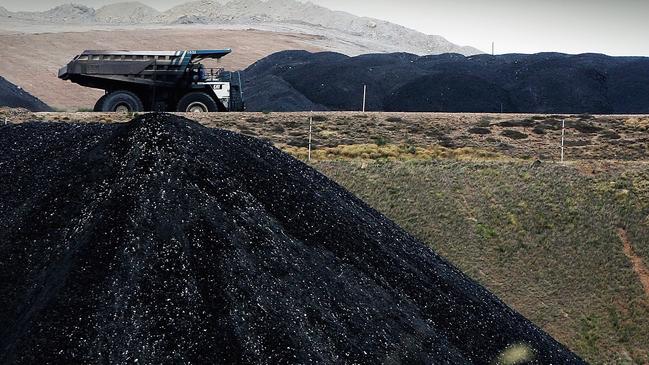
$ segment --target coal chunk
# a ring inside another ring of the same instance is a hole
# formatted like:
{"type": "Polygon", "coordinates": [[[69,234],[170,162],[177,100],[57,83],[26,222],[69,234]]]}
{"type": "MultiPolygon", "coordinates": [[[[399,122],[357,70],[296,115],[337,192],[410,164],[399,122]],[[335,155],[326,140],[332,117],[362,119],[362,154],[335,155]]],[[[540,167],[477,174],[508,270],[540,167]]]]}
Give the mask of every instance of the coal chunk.
{"type": "Polygon", "coordinates": [[[530,363],[582,364],[582,360],[374,209],[319,173],[263,141],[222,130],[209,129],[184,118],[163,114],[148,114],[124,124],[91,124],[29,123],[0,127],[0,324],[0,364],[155,363],[361,363],[486,364],[498,360],[504,350],[519,345],[529,349],[530,363]]]}

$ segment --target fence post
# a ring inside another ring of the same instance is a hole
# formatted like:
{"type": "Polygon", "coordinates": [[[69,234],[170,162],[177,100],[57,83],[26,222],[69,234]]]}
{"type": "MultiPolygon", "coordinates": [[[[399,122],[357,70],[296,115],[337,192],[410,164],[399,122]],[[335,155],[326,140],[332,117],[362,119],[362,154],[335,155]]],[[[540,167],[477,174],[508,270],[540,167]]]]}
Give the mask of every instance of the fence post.
{"type": "Polygon", "coordinates": [[[565,132],[565,118],[562,122],[562,126],[561,143],[561,163],[564,163],[564,150],[565,132]]]}
{"type": "Polygon", "coordinates": [[[308,160],[310,163],[311,159],[312,139],[312,133],[313,115],[311,111],[311,115],[309,121],[309,128],[308,147],[308,160]]]}
{"type": "Polygon", "coordinates": [[[367,85],[364,85],[363,94],[363,99],[362,112],[365,113],[366,109],[366,99],[367,89],[367,85]]]}
{"type": "Polygon", "coordinates": [[[8,117],[5,117],[4,120],[4,125],[7,125],[8,123],[8,117]]]}

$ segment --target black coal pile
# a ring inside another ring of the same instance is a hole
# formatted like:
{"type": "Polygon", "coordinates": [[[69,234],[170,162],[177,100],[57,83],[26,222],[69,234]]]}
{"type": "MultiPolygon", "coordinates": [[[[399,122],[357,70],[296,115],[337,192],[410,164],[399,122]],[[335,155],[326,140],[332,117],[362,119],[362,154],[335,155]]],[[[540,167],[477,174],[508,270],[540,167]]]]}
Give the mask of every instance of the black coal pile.
{"type": "Polygon", "coordinates": [[[50,107],[34,96],[6,80],[2,77],[0,77],[0,107],[24,108],[34,112],[53,111],[50,107]]]}
{"type": "Polygon", "coordinates": [[[555,53],[462,56],[458,54],[448,54],[419,57],[411,54],[370,54],[353,57],[335,53],[311,53],[304,51],[284,51],[269,56],[252,65],[244,71],[248,110],[256,111],[360,110],[362,106],[363,84],[368,86],[367,109],[372,111],[413,112],[502,112],[551,113],[649,113],[649,57],[614,57],[598,54],[571,55],[555,53]]]}
{"type": "Polygon", "coordinates": [[[232,363],[491,363],[509,346],[524,346],[536,364],[582,363],[579,358],[389,220],[316,171],[262,141],[221,130],[209,129],[189,120],[165,114],[149,114],[122,125],[33,123],[0,127],[0,324],[0,364],[170,363],[195,364],[232,363]]]}

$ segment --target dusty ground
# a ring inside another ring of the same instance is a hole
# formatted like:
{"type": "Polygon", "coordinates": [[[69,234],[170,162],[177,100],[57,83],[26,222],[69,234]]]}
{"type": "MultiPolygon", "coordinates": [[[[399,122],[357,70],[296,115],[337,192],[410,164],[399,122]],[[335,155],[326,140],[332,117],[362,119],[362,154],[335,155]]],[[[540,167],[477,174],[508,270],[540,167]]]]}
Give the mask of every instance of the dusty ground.
{"type": "MultiPolygon", "coordinates": [[[[427,159],[439,157],[486,158],[495,159],[510,158],[549,161],[560,160],[561,122],[566,120],[565,155],[566,161],[585,160],[600,160],[598,164],[589,164],[587,170],[607,169],[606,162],[610,160],[644,161],[649,159],[649,116],[597,116],[583,115],[567,116],[553,115],[406,113],[331,112],[327,113],[241,113],[193,115],[189,117],[209,126],[232,130],[271,141],[282,148],[300,157],[307,156],[309,121],[313,116],[312,148],[316,159],[356,158],[361,159],[427,159]]],[[[108,122],[129,121],[131,116],[107,113],[35,113],[5,110],[0,117],[7,116],[10,122],[33,120],[55,121],[108,122]]]]}
{"type": "Polygon", "coordinates": [[[220,66],[230,70],[242,69],[270,54],[283,50],[301,49],[312,51],[320,51],[324,49],[313,44],[321,37],[306,34],[270,32],[253,30],[224,30],[194,27],[184,28],[121,30],[102,30],[28,34],[11,32],[0,33],[0,74],[11,82],[23,88],[54,108],[74,111],[80,108],[92,108],[97,99],[102,95],[102,91],[83,87],[58,79],[58,69],[70,61],[74,56],[87,49],[167,50],[233,48],[233,53],[221,61],[220,66]]]}

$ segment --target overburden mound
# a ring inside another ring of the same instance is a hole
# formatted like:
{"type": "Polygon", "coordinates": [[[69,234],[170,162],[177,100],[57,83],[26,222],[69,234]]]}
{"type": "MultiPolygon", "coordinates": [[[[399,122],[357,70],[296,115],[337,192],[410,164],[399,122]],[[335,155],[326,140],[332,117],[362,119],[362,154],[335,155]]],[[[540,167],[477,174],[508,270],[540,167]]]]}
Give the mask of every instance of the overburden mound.
{"type": "Polygon", "coordinates": [[[0,127],[0,309],[0,363],[237,363],[491,363],[513,344],[528,346],[536,363],[582,363],[579,358],[389,220],[316,171],[262,141],[221,130],[207,128],[178,116],[149,114],[125,124],[84,124],[30,123],[0,127]]]}

